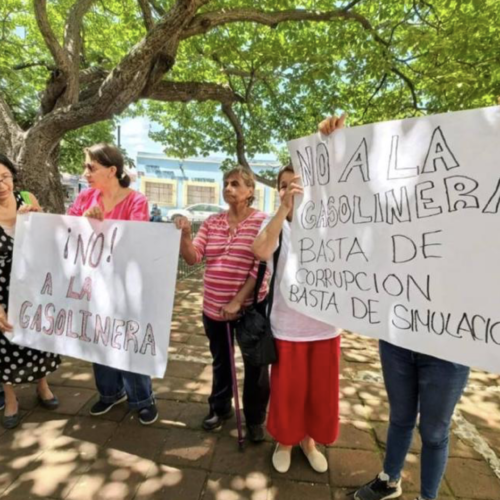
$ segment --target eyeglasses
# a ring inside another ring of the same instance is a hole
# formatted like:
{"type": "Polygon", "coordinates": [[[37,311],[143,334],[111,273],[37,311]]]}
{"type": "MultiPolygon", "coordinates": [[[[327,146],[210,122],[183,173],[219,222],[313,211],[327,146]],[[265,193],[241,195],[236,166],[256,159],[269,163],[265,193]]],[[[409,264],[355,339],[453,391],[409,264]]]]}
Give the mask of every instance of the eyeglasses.
{"type": "Polygon", "coordinates": [[[99,167],[95,165],[93,165],[89,163],[84,163],[83,166],[84,171],[87,170],[91,173],[95,173],[96,171],[100,170],[105,167],[99,167]]]}
{"type": "Polygon", "coordinates": [[[13,176],[11,175],[5,175],[0,177],[0,183],[9,184],[13,182],[13,176]]]}

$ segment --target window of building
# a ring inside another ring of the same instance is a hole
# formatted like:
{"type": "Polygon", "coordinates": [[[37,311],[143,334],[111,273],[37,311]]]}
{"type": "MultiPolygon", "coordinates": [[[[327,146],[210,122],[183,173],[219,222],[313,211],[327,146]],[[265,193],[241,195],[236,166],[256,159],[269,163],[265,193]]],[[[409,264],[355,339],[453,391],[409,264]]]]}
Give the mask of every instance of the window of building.
{"type": "Polygon", "coordinates": [[[214,185],[210,186],[196,185],[187,185],[187,204],[190,205],[198,203],[217,203],[216,191],[216,187],[214,185]]]}
{"type": "Polygon", "coordinates": [[[160,169],[158,165],[146,165],[145,168],[146,173],[151,174],[156,174],[158,173],[160,169]]]}
{"type": "Polygon", "coordinates": [[[172,206],[176,206],[175,199],[174,185],[169,183],[154,182],[150,181],[145,181],[145,194],[150,202],[165,205],[172,206]]]}
{"type": "Polygon", "coordinates": [[[160,177],[167,179],[173,179],[175,178],[174,171],[163,171],[161,172],[160,173],[160,177]]]}
{"type": "Polygon", "coordinates": [[[191,180],[195,182],[202,182],[213,183],[214,181],[214,179],[206,178],[192,178],[191,180]]]}

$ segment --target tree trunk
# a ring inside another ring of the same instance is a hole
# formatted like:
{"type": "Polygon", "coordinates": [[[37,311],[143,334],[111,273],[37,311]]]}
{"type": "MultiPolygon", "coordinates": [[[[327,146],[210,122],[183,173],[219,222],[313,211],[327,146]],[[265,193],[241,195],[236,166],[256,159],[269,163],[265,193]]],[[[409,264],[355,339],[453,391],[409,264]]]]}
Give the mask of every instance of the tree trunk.
{"type": "Polygon", "coordinates": [[[64,201],[64,191],[57,165],[59,148],[57,141],[55,146],[51,145],[54,141],[47,137],[33,138],[31,132],[26,132],[20,137],[13,141],[10,151],[6,151],[7,156],[14,162],[18,169],[18,178],[16,189],[29,191],[36,195],[45,211],[48,212],[61,214],[65,212],[64,201]]]}

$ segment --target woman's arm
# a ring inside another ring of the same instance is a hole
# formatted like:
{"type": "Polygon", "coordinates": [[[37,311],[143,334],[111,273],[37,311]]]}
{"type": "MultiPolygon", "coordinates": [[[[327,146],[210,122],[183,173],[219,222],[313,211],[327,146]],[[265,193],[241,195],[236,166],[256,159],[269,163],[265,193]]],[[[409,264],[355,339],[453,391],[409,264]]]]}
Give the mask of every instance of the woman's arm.
{"type": "Polygon", "coordinates": [[[295,176],[292,181],[288,186],[281,202],[279,209],[268,224],[260,233],[255,240],[252,246],[252,250],[257,259],[264,261],[268,261],[272,256],[278,245],[279,236],[284,222],[287,217],[293,208],[293,198],[295,194],[302,194],[304,189],[297,183],[300,179],[300,176],[295,176]]]}
{"type": "Polygon", "coordinates": [[[250,297],[254,290],[256,283],[256,278],[250,275],[245,282],[243,286],[231,301],[226,305],[221,308],[221,314],[226,320],[231,321],[237,318],[242,307],[248,297],[250,297]]]}
{"type": "Polygon", "coordinates": [[[264,261],[268,261],[272,256],[278,245],[279,236],[284,222],[289,211],[282,205],[280,205],[279,209],[266,226],[255,239],[251,249],[258,260],[264,261]]]}
{"type": "MultiPolygon", "coordinates": [[[[179,216],[174,219],[176,227],[181,230],[180,253],[188,265],[193,265],[201,261],[199,254],[191,238],[191,223],[185,216],[179,216]]],[[[206,227],[204,222],[199,231],[200,235],[200,239],[206,238],[206,227]]]]}

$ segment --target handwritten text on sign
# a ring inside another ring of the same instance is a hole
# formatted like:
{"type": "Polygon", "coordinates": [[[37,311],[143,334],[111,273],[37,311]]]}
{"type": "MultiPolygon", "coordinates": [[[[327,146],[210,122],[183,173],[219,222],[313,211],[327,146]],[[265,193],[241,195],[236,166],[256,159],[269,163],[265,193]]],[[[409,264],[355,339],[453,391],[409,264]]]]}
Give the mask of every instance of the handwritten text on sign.
{"type": "Polygon", "coordinates": [[[179,246],[179,232],[172,225],[117,221],[96,222],[85,218],[39,214],[32,214],[18,218],[17,222],[9,307],[9,319],[14,325],[13,341],[21,345],[66,355],[133,372],[162,377],[166,367],[179,246]]]}
{"type": "Polygon", "coordinates": [[[304,197],[297,199],[292,228],[292,250],[282,290],[290,306],[310,316],[340,327],[385,340],[410,349],[452,361],[500,373],[500,108],[493,107],[415,119],[381,123],[337,131],[328,137],[317,134],[288,143],[294,168],[302,177],[304,197]]]}

